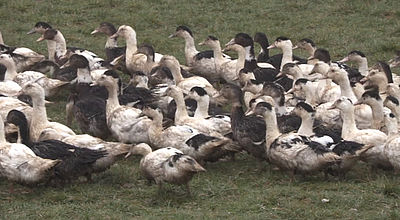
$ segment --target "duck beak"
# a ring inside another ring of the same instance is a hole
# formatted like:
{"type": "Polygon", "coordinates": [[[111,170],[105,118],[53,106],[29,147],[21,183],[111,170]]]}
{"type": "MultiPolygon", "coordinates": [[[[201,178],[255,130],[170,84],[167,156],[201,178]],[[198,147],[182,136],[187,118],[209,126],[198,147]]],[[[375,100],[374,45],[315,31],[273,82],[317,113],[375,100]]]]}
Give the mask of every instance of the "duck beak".
{"type": "Polygon", "coordinates": [[[354,102],[354,106],[363,104],[362,101],[358,100],[357,101],[355,104],[354,102]]]}
{"type": "Polygon", "coordinates": [[[345,62],[349,61],[349,57],[347,55],[346,57],[339,61],[337,62],[345,62]]]}
{"type": "Polygon", "coordinates": [[[298,49],[298,46],[296,45],[292,47],[292,50],[298,49]]]}
{"type": "Polygon", "coordinates": [[[95,30],[91,32],[91,35],[95,34],[99,32],[98,29],[95,29],[95,30]]]}
{"type": "Polygon", "coordinates": [[[367,79],[369,78],[365,77],[361,79],[360,82],[362,84],[363,84],[369,80],[367,79]]]}
{"type": "Polygon", "coordinates": [[[33,29],[31,29],[28,33],[27,31],[27,35],[29,35],[35,33],[36,33],[36,31],[34,27],[33,29]]]}
{"type": "Polygon", "coordinates": [[[235,40],[233,37],[229,42],[225,44],[225,47],[235,44],[235,40]]]}
{"type": "Polygon", "coordinates": [[[174,34],[169,35],[168,38],[173,38],[177,36],[175,32],[174,34]]]}
{"type": "Polygon", "coordinates": [[[272,44],[268,46],[267,49],[271,49],[276,48],[275,44],[272,44]]]}
{"type": "Polygon", "coordinates": [[[285,91],[285,95],[292,94],[295,90],[296,89],[292,87],[291,89],[286,92],[285,91]]]}
{"type": "Polygon", "coordinates": [[[119,34],[118,36],[118,33],[116,33],[111,36],[109,37],[112,39],[118,38],[119,34]]]}
{"type": "Polygon", "coordinates": [[[314,56],[311,56],[307,58],[307,60],[311,60],[315,59],[314,56]]]}
{"type": "Polygon", "coordinates": [[[280,77],[284,75],[282,71],[281,71],[274,77],[276,78],[280,77]]]}
{"type": "Polygon", "coordinates": [[[40,42],[44,40],[45,40],[43,35],[37,39],[36,42],[40,42]]]}
{"type": "Polygon", "coordinates": [[[335,105],[331,105],[331,106],[327,108],[327,110],[331,110],[336,109],[336,106],[335,105]]]}
{"type": "Polygon", "coordinates": [[[197,45],[203,46],[201,45],[205,45],[205,41],[201,42],[197,45]]]}

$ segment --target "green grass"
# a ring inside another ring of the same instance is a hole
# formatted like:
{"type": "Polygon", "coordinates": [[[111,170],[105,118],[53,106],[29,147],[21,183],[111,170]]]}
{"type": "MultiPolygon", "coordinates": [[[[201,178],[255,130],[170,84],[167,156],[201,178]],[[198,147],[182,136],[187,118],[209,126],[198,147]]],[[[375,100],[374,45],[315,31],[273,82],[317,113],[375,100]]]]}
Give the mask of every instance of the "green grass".
{"type": "MultiPolygon", "coordinates": [[[[139,157],[120,162],[104,173],[95,176],[93,183],[74,183],[63,188],[39,187],[31,189],[17,185],[15,194],[9,194],[7,180],[0,179],[0,218],[7,219],[69,219],[92,219],[169,218],[186,219],[190,217],[198,218],[275,219],[379,219],[400,219],[399,202],[400,195],[399,176],[390,172],[372,171],[364,164],[358,165],[344,181],[325,180],[321,174],[293,181],[284,173],[272,170],[259,171],[257,161],[245,154],[239,154],[236,161],[220,162],[206,165],[207,172],[196,176],[191,183],[193,197],[187,197],[183,188],[167,185],[164,192],[158,195],[156,186],[148,186],[139,173],[138,167],[139,157]],[[329,199],[329,203],[323,203],[321,199],[329,199]]],[[[87,48],[102,56],[105,42],[105,36],[91,36],[90,32],[103,21],[108,21],[118,26],[124,24],[133,26],[137,33],[139,43],[151,43],[159,53],[174,55],[184,63],[182,39],[167,39],[168,35],[174,32],[176,26],[184,24],[192,28],[197,43],[203,40],[209,35],[217,36],[224,45],[238,32],[245,32],[251,35],[258,31],[266,32],[271,43],[277,36],[287,36],[294,42],[305,37],[313,39],[319,47],[328,49],[335,60],[342,59],[349,51],[357,49],[365,53],[371,66],[379,60],[386,61],[394,56],[394,51],[400,48],[400,6],[396,0],[384,1],[363,0],[287,1],[263,0],[253,1],[216,1],[200,0],[191,2],[174,0],[156,1],[90,0],[86,1],[21,0],[19,1],[0,1],[0,29],[7,45],[28,47],[43,54],[47,54],[45,43],[35,43],[38,36],[25,35],[37,21],[46,21],[63,32],[68,45],[87,48]]],[[[55,103],[48,106],[48,116],[54,120],[65,123],[65,93],[51,99],[55,103]]],[[[305,52],[295,51],[295,55],[306,56],[305,52]]]]}

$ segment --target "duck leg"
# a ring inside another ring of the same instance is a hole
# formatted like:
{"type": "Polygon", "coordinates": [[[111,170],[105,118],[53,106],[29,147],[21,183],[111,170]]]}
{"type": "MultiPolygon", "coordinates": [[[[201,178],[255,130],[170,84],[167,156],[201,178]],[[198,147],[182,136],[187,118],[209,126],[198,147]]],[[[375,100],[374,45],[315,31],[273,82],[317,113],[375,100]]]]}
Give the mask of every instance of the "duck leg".
{"type": "Polygon", "coordinates": [[[192,197],[190,196],[192,196],[191,191],[189,185],[189,183],[186,183],[185,185],[186,187],[186,189],[188,196],[192,197]]]}

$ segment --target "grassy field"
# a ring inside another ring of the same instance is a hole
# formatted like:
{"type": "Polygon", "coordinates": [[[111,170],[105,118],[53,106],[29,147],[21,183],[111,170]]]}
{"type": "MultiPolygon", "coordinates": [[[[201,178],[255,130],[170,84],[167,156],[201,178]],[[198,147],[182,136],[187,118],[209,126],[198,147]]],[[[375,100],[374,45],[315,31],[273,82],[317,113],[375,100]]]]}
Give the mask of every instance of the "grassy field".
{"type": "MultiPolygon", "coordinates": [[[[0,219],[100,219],[163,218],[186,219],[190,217],[198,218],[277,219],[400,219],[400,193],[399,176],[390,172],[372,171],[364,164],[358,165],[344,181],[324,180],[322,174],[292,181],[283,173],[269,169],[268,164],[265,171],[260,171],[254,158],[241,153],[235,161],[220,162],[206,165],[207,172],[196,176],[191,183],[193,196],[187,197],[183,188],[168,185],[164,193],[158,194],[156,186],[148,186],[138,171],[139,157],[118,163],[109,170],[96,176],[93,183],[75,183],[62,188],[40,187],[31,189],[18,185],[15,194],[9,194],[7,181],[0,179],[0,219]],[[329,199],[325,204],[321,199],[329,199]]],[[[342,59],[349,51],[357,49],[365,53],[371,65],[380,60],[386,61],[393,57],[395,50],[400,49],[400,6],[397,0],[380,1],[366,0],[285,1],[269,0],[244,1],[240,0],[226,1],[180,1],[176,0],[156,1],[90,0],[86,1],[21,0],[0,2],[0,27],[5,43],[12,46],[24,46],[47,55],[45,43],[34,42],[39,37],[25,35],[37,21],[46,21],[63,32],[68,45],[87,48],[100,55],[104,55],[105,36],[91,36],[90,32],[102,22],[107,21],[118,26],[124,24],[133,26],[137,33],[139,43],[151,43],[159,53],[174,55],[184,62],[182,39],[167,39],[178,25],[188,25],[194,32],[196,43],[211,35],[218,37],[222,43],[227,43],[237,32],[245,32],[251,35],[258,31],[266,32],[271,43],[277,36],[287,36],[294,42],[305,37],[313,39],[319,47],[328,49],[335,60],[342,59]]],[[[55,104],[48,106],[48,116],[56,121],[65,122],[64,111],[66,93],[54,98],[55,104]]],[[[305,52],[295,51],[295,55],[306,56],[305,52]]]]}

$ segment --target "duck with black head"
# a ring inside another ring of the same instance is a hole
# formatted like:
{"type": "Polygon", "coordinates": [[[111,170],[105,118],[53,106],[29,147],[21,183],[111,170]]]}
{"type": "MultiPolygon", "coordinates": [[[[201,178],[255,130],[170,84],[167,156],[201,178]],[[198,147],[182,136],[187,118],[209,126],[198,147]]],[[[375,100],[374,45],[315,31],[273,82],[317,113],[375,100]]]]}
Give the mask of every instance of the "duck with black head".
{"type": "MultiPolygon", "coordinates": [[[[37,33],[41,35],[44,34],[45,31],[49,29],[52,29],[52,26],[49,24],[45,22],[41,21],[38,21],[34,26],[27,34],[30,34],[37,33]]],[[[46,40],[48,53],[48,59],[51,61],[55,61],[56,41],[46,40]]]]}

